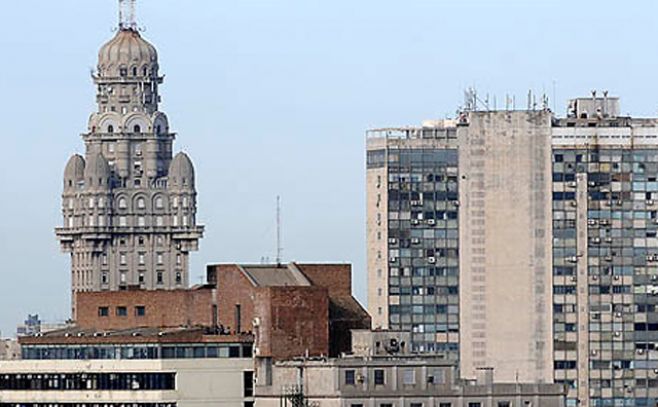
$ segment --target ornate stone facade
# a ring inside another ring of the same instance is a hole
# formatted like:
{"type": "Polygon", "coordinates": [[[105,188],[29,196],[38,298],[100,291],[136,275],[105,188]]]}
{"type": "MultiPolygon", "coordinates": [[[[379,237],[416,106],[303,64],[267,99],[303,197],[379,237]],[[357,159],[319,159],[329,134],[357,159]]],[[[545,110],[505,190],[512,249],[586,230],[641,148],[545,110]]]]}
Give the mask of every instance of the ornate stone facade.
{"type": "Polygon", "coordinates": [[[159,71],[157,50],[140,36],[134,25],[121,24],[114,38],[100,49],[97,71],[93,76],[97,92],[98,110],[90,115],[88,132],[82,135],[86,149],[85,156],[75,155],[69,160],[64,175],[63,208],[63,227],[56,230],[63,251],[71,254],[73,305],[76,292],[89,291],[120,290],[134,285],[148,290],[181,288],[188,286],[188,253],[196,250],[204,228],[196,224],[196,195],[194,169],[190,158],[182,152],[171,158],[175,134],[170,131],[167,115],[157,109],[160,101],[159,87],[164,81],[159,71]]]}

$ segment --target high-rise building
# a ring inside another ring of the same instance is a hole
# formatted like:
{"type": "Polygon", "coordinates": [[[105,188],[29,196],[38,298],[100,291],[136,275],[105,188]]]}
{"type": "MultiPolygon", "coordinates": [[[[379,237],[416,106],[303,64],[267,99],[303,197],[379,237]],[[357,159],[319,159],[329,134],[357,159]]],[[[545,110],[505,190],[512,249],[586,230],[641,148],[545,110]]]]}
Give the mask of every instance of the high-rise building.
{"type": "Polygon", "coordinates": [[[189,157],[181,152],[172,158],[175,134],[171,131],[167,115],[159,110],[160,96],[159,87],[164,81],[159,72],[158,56],[155,47],[142,38],[134,22],[134,11],[123,10],[117,34],[99,50],[97,70],[93,75],[98,109],[90,115],[87,132],[82,135],[86,150],[85,155],[73,155],[67,164],[64,176],[63,207],[63,227],[56,230],[62,249],[71,255],[72,293],[84,291],[119,290],[128,286],[139,286],[145,289],[171,289],[185,287],[188,283],[188,253],[196,250],[204,229],[196,223],[196,197],[194,167],[189,157]]]}
{"type": "Polygon", "coordinates": [[[569,405],[654,405],[658,399],[658,217],[658,120],[620,116],[619,99],[605,95],[571,100],[567,116],[560,119],[547,109],[516,111],[465,110],[456,121],[427,122],[422,127],[372,130],[367,133],[367,152],[369,308],[375,327],[411,330],[414,350],[441,354],[460,361],[462,375],[473,378],[478,368],[494,367],[498,381],[554,381],[569,385],[569,405]]]}

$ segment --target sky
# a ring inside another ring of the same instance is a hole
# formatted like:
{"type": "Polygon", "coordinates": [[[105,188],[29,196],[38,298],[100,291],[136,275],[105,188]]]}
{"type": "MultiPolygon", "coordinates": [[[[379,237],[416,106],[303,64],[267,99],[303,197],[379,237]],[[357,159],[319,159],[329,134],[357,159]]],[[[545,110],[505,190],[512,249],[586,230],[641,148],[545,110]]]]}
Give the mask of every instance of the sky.
{"type": "MultiPolygon", "coordinates": [[[[276,196],[282,196],[283,260],[352,263],[355,295],[366,304],[365,233],[365,130],[376,127],[416,125],[427,119],[453,117],[470,85],[502,102],[508,93],[523,101],[530,89],[548,94],[561,115],[569,97],[586,96],[595,88],[622,97],[622,112],[638,116],[658,115],[658,1],[478,0],[322,0],[138,0],[138,20],[144,36],[159,49],[161,71],[166,75],[161,106],[178,136],[175,149],[189,152],[196,166],[200,222],[207,226],[200,251],[192,255],[191,282],[199,283],[209,262],[256,262],[276,256],[276,196]]],[[[96,64],[97,49],[112,37],[117,15],[117,0],[22,0],[3,3],[0,30],[0,139],[3,155],[0,161],[0,332],[8,337],[28,313],[38,313],[45,321],[63,321],[69,317],[70,259],[60,252],[52,229],[61,224],[60,207],[63,169],[70,154],[84,152],[80,136],[95,105],[90,71],[96,64]]]]}

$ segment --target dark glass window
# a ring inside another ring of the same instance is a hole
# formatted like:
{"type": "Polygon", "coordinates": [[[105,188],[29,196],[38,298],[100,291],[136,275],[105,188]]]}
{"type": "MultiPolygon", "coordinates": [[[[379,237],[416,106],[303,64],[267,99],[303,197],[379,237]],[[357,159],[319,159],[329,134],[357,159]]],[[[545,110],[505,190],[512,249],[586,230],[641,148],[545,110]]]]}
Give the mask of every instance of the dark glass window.
{"type": "Polygon", "coordinates": [[[120,306],[116,308],[116,315],[119,316],[123,317],[127,316],[127,307],[123,306],[120,306]]]}
{"type": "Polygon", "coordinates": [[[356,381],[355,380],[355,370],[346,370],[345,373],[345,384],[348,385],[355,385],[356,381]]]}
{"type": "Polygon", "coordinates": [[[146,311],[145,306],[136,306],[135,309],[135,315],[139,317],[142,317],[146,315],[146,311]]]}
{"type": "Polygon", "coordinates": [[[244,372],[243,373],[243,381],[244,397],[253,397],[254,395],[254,383],[253,372],[251,371],[246,371],[244,372]]]}
{"type": "Polygon", "coordinates": [[[374,384],[377,385],[384,385],[385,383],[385,371],[381,369],[375,369],[374,372],[374,384]]]}
{"type": "Polygon", "coordinates": [[[107,307],[99,307],[98,310],[98,315],[101,317],[108,317],[109,315],[109,308],[107,307]]]}

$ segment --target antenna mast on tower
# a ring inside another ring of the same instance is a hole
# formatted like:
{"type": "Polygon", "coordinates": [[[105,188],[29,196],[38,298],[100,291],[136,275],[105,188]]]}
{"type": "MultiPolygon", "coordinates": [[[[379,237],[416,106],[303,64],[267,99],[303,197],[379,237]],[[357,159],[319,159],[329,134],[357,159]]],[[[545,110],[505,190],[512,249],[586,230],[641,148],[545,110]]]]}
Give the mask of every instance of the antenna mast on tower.
{"type": "Polygon", "coordinates": [[[279,266],[282,262],[282,254],[283,250],[282,245],[281,222],[281,200],[280,196],[277,196],[277,211],[276,215],[277,227],[277,251],[276,262],[279,266]]]}
{"type": "Polygon", "coordinates": [[[136,0],[119,0],[119,29],[124,30],[137,30],[136,13],[136,0]]]}

